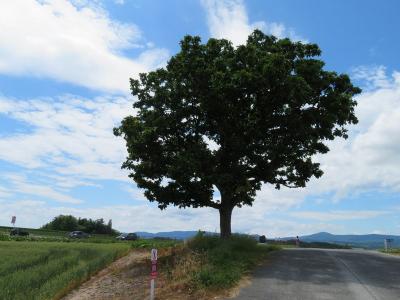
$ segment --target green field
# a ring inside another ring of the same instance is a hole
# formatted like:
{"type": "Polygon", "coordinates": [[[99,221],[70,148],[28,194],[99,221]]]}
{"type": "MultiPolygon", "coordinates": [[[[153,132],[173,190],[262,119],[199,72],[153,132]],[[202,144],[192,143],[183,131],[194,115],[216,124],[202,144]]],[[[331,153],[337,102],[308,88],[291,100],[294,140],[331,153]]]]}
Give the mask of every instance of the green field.
{"type": "Polygon", "coordinates": [[[91,234],[90,238],[79,239],[79,240],[69,238],[68,236],[69,232],[65,231],[47,230],[42,229],[20,228],[23,230],[29,232],[29,237],[24,237],[10,236],[9,233],[12,227],[8,227],[0,226],[0,241],[36,241],[59,242],[77,242],[77,241],[81,242],[98,243],[117,242],[114,236],[106,234],[91,234]]]}
{"type": "Polygon", "coordinates": [[[130,243],[79,243],[49,242],[9,241],[0,241],[0,299],[4,300],[49,299],[58,298],[73,287],[86,279],[92,274],[101,269],[118,257],[128,252],[130,247],[130,243]]]}
{"type": "MultiPolygon", "coordinates": [[[[35,229],[27,228],[20,228],[30,233],[30,235],[36,236],[47,237],[66,237],[69,232],[60,231],[50,230],[35,229]]],[[[12,227],[0,226],[0,233],[8,235],[12,227]]]]}

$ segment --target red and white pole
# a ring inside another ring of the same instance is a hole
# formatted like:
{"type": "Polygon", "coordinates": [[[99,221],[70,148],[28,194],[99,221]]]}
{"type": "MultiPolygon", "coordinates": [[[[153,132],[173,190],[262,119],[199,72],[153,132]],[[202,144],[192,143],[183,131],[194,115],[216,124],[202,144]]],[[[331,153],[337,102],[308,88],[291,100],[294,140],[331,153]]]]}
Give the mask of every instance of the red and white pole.
{"type": "Polygon", "coordinates": [[[155,296],[155,280],[157,277],[157,249],[152,249],[151,252],[151,271],[150,294],[150,300],[154,300],[155,296]]]}

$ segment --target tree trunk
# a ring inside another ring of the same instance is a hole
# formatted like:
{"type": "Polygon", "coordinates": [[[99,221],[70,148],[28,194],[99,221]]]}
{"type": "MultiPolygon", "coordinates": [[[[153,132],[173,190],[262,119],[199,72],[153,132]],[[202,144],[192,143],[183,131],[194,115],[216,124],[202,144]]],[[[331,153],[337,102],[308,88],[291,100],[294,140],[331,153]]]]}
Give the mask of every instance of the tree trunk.
{"type": "Polygon", "coordinates": [[[220,217],[220,232],[221,238],[225,239],[230,237],[231,235],[231,220],[233,208],[234,207],[224,206],[219,209],[220,217]]]}

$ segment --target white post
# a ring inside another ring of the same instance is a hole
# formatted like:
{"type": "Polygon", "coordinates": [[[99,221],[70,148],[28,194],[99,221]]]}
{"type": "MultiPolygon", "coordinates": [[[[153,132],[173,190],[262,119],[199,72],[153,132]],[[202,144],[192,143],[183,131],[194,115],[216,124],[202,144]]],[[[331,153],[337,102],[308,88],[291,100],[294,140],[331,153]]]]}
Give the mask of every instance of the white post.
{"type": "Polygon", "coordinates": [[[155,292],[155,281],[152,277],[150,287],[150,300],[154,300],[155,292]]]}
{"type": "Polygon", "coordinates": [[[151,252],[151,273],[150,292],[150,300],[154,300],[155,298],[155,279],[157,276],[157,254],[157,249],[152,249],[151,252]]]}
{"type": "Polygon", "coordinates": [[[385,252],[388,252],[388,243],[387,239],[384,239],[384,242],[385,252]]]}

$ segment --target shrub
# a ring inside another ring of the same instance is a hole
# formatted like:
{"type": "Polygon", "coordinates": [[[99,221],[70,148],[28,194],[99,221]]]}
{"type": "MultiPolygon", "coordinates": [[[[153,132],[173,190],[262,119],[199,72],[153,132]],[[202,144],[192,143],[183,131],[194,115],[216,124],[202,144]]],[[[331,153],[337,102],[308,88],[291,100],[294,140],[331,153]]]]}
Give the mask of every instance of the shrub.
{"type": "Polygon", "coordinates": [[[262,245],[259,245],[255,239],[246,235],[233,235],[228,239],[222,239],[217,236],[206,236],[201,232],[188,242],[188,248],[195,253],[200,253],[203,258],[199,268],[193,270],[191,279],[193,284],[199,288],[224,288],[232,286],[239,281],[243,274],[247,272],[269,252],[279,248],[262,245]]]}

